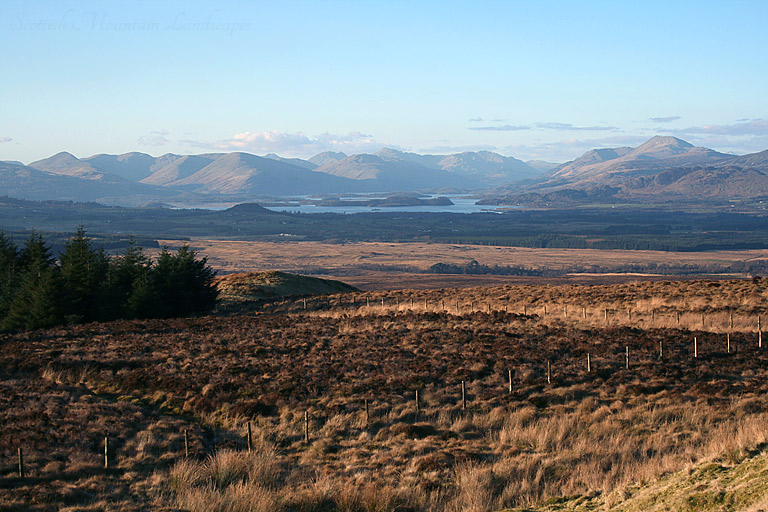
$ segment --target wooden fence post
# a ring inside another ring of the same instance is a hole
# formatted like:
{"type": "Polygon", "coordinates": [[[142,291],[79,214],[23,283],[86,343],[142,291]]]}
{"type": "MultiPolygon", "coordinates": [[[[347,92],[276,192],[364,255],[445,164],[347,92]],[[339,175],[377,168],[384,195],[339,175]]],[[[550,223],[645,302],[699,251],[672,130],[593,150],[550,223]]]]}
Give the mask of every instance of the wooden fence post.
{"type": "Polygon", "coordinates": [[[551,384],[551,361],[549,360],[547,360],[547,383],[550,384],[551,384]]]}
{"type": "Polygon", "coordinates": [[[513,390],[512,383],[512,371],[510,368],[508,371],[508,388],[509,394],[512,394],[512,388],[513,390]]]}
{"type": "Polygon", "coordinates": [[[630,361],[629,354],[629,347],[628,344],[625,348],[625,366],[628,371],[629,368],[629,359],[630,361]]]}
{"type": "Polygon", "coordinates": [[[419,391],[417,388],[415,391],[415,422],[416,420],[417,422],[420,411],[420,406],[419,391]]]}
{"type": "Polygon", "coordinates": [[[590,373],[591,373],[591,358],[590,353],[587,353],[587,372],[590,373]]]}
{"type": "Polygon", "coordinates": [[[366,421],[366,425],[367,427],[370,423],[370,416],[369,403],[368,399],[365,399],[365,409],[366,421]]]}
{"type": "Polygon", "coordinates": [[[608,322],[608,312],[607,308],[604,308],[604,317],[605,323],[607,326],[608,322]]]}
{"type": "Polygon", "coordinates": [[[582,307],[582,315],[584,320],[586,320],[587,316],[586,307],[582,307]]]}
{"type": "Polygon", "coordinates": [[[680,315],[679,311],[676,311],[676,320],[678,326],[680,323],[680,315]]]}
{"type": "Polygon", "coordinates": [[[523,315],[526,316],[527,316],[527,304],[524,304],[523,307],[523,315]]]}
{"type": "Polygon", "coordinates": [[[109,459],[108,455],[109,449],[109,440],[108,436],[105,436],[104,441],[104,467],[105,469],[109,468],[109,459]]]}
{"type": "Polygon", "coordinates": [[[564,318],[567,318],[568,314],[567,309],[567,304],[565,304],[563,308],[563,314],[564,318]]]}
{"type": "Polygon", "coordinates": [[[547,314],[547,306],[546,304],[543,306],[544,310],[544,316],[548,315],[547,314]]]}
{"type": "Polygon", "coordinates": [[[247,423],[247,448],[249,453],[253,452],[252,451],[252,434],[251,423],[249,420],[247,423]]]}
{"type": "Polygon", "coordinates": [[[189,446],[188,429],[184,429],[184,441],[185,457],[188,458],[189,456],[189,446]]]}
{"type": "Polygon", "coordinates": [[[23,451],[22,447],[18,447],[18,472],[19,478],[24,478],[24,472],[23,455],[23,451]]]}
{"type": "Polygon", "coordinates": [[[309,415],[307,410],[305,410],[304,417],[304,433],[305,443],[309,445],[309,415]]]}
{"type": "Polygon", "coordinates": [[[659,341],[659,359],[662,360],[663,358],[663,341],[659,341]]]}
{"type": "Polygon", "coordinates": [[[381,300],[381,307],[383,308],[385,305],[384,297],[382,297],[381,300]]]}
{"type": "Polygon", "coordinates": [[[698,338],[694,337],[694,358],[696,358],[698,357],[697,344],[697,339],[698,338]]]}
{"type": "Polygon", "coordinates": [[[462,403],[462,410],[465,411],[466,409],[466,387],[465,382],[463,379],[461,382],[462,403]]]}
{"type": "Polygon", "coordinates": [[[730,333],[727,333],[727,353],[730,353],[730,333]]]}

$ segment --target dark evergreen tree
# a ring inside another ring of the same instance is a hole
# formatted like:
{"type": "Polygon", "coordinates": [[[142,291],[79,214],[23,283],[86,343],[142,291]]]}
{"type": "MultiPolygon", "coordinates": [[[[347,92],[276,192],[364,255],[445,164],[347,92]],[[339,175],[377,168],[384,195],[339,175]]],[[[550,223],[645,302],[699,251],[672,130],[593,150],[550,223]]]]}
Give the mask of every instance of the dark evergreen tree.
{"type": "Polygon", "coordinates": [[[18,249],[11,239],[5,236],[4,232],[0,232],[0,326],[4,322],[19,287],[21,264],[20,255],[18,249]]]}
{"type": "Polygon", "coordinates": [[[167,248],[163,249],[153,268],[153,280],[158,300],[158,311],[160,316],[167,317],[180,316],[208,311],[215,307],[218,291],[213,284],[215,273],[207,263],[207,258],[197,259],[196,254],[187,244],[179,249],[175,255],[169,252],[167,248]]]}
{"type": "Polygon", "coordinates": [[[144,252],[142,247],[136,244],[135,240],[131,238],[125,250],[110,260],[107,281],[108,296],[104,302],[107,311],[105,315],[109,318],[129,317],[130,318],[152,316],[149,312],[150,305],[145,309],[141,304],[150,299],[148,293],[139,293],[135,291],[137,287],[146,290],[151,270],[151,262],[144,252]],[[136,298],[130,299],[135,294],[140,295],[141,299],[136,298]]]}
{"type": "Polygon", "coordinates": [[[26,243],[20,257],[23,270],[19,289],[12,302],[2,327],[6,329],[33,329],[53,326],[63,321],[63,312],[62,308],[63,288],[59,269],[56,265],[50,249],[40,235],[33,235],[26,243]]]}
{"type": "Polygon", "coordinates": [[[97,250],[92,247],[91,240],[85,236],[84,228],[80,226],[73,237],[65,243],[65,248],[59,259],[62,279],[66,291],[64,299],[64,310],[70,320],[93,321],[101,318],[103,309],[102,305],[105,297],[106,281],[109,265],[109,258],[102,249],[97,250]]]}

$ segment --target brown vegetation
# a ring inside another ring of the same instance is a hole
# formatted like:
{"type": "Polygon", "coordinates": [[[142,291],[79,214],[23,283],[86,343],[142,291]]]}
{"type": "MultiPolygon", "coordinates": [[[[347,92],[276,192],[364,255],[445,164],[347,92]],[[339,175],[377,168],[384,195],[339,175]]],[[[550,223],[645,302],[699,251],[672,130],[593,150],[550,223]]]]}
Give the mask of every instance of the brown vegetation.
{"type": "Polygon", "coordinates": [[[139,510],[166,505],[186,510],[490,510],[529,505],[557,495],[600,495],[618,504],[627,486],[650,481],[699,461],[716,460],[725,465],[737,463],[766,441],[764,397],[768,389],[768,348],[758,349],[757,315],[765,315],[768,281],[757,280],[644,283],[607,286],[513,286],[457,290],[356,293],[297,301],[275,302],[249,314],[192,319],[123,321],[4,336],[0,345],[0,456],[0,503],[12,510],[139,510]],[[17,447],[24,446],[28,476],[14,478],[17,447]],[[113,439],[112,468],[103,469],[103,436],[113,439]],[[251,422],[255,449],[247,453],[246,422],[251,422]],[[191,458],[184,459],[184,428],[189,432],[191,458]],[[304,411],[309,417],[309,443],[304,442],[304,411]],[[467,411],[462,407],[461,382],[466,381],[467,411]],[[730,354],[725,343],[733,314],[730,354]],[[552,368],[551,383],[547,383],[547,362],[552,368]]]}

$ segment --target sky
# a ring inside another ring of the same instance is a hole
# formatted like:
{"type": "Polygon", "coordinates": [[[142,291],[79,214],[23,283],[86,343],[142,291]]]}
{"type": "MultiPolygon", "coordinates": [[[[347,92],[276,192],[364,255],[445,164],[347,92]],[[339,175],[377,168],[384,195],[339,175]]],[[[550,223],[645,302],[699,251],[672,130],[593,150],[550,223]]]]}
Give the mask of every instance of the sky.
{"type": "Polygon", "coordinates": [[[228,2],[182,1],[65,1],[3,0],[0,4],[0,159],[30,162],[65,150],[79,157],[137,151],[151,154],[238,151],[306,158],[322,151],[373,152],[386,146],[425,154],[488,150],[525,160],[568,161],[595,147],[636,146],[656,134],[676,136],[695,144],[738,155],[768,149],[768,1],[729,0],[493,1],[412,0],[228,2]]]}

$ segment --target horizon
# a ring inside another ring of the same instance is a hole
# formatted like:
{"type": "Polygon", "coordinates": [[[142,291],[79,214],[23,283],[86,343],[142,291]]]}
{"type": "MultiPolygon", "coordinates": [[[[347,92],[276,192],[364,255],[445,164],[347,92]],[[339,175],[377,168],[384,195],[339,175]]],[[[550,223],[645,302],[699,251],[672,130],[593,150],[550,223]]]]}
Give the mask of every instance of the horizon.
{"type": "Polygon", "coordinates": [[[373,153],[385,147],[422,154],[444,154],[487,150],[522,160],[571,161],[590,149],[640,145],[654,134],[675,136],[699,146],[733,154],[754,153],[768,148],[768,99],[763,95],[768,73],[761,65],[768,38],[762,22],[768,15],[768,4],[762,1],[674,3],[655,1],[638,4],[610,2],[438,2],[431,0],[412,5],[402,1],[359,4],[341,1],[266,3],[151,2],[42,1],[33,3],[11,0],[0,4],[0,40],[7,49],[6,69],[19,70],[0,86],[5,101],[0,114],[0,160],[35,161],[65,151],[78,155],[144,153],[152,155],[243,152],[307,158],[322,152],[373,153]]]}
{"type": "MultiPolygon", "coordinates": [[[[70,152],[65,150],[37,160],[21,163],[26,166],[32,163],[62,154],[68,154],[79,160],[83,160],[101,155],[106,155],[117,156],[134,153],[144,154],[154,158],[159,158],[166,155],[185,155],[171,152],[154,154],[147,151],[134,150],[116,154],[108,153],[96,153],[85,156],[78,156],[70,152]]],[[[288,157],[275,153],[271,153],[258,154],[246,151],[234,150],[229,151],[224,151],[201,153],[185,153],[189,155],[218,154],[233,154],[238,153],[249,154],[264,158],[270,158],[269,154],[282,158],[298,158],[307,161],[313,157],[331,151],[325,151],[311,155],[305,158],[295,157],[288,157]]],[[[517,159],[525,162],[540,161],[558,165],[562,165],[570,162],[585,154],[584,153],[571,160],[559,162],[545,159],[535,159],[527,160],[517,159]]],[[[385,146],[374,152],[368,153],[361,152],[357,153],[345,153],[346,157],[364,154],[375,154],[379,151],[386,149],[398,151],[404,151],[400,149],[388,146],[385,146]]],[[[413,153],[421,155],[448,156],[455,154],[469,153],[473,151],[462,151],[454,153],[423,153],[407,151],[407,153],[413,153]]],[[[654,135],[642,143],[645,143],[657,137],[670,137],[683,142],[689,141],[672,136],[654,135]]],[[[612,148],[595,148],[585,151],[585,153],[596,149],[615,149],[619,146],[612,148]]],[[[513,155],[504,155],[494,151],[489,151],[507,157],[518,158],[513,155]]],[[[487,152],[490,150],[477,150],[476,153],[487,152]]],[[[741,156],[744,154],[730,153],[734,156],[741,156]]],[[[634,149],[642,144],[631,147],[634,149]]]]}

